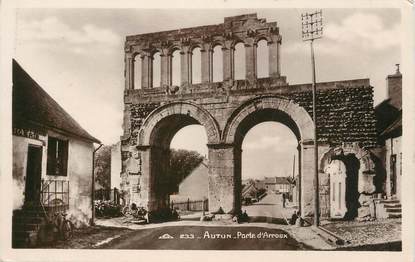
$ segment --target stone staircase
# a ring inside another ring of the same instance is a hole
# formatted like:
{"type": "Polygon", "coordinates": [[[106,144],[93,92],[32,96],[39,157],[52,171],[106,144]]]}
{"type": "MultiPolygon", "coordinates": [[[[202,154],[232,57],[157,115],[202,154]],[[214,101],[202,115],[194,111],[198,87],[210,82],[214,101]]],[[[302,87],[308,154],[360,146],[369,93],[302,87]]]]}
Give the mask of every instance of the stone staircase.
{"type": "Polygon", "coordinates": [[[37,245],[39,238],[39,233],[41,229],[46,223],[46,217],[41,207],[32,206],[34,207],[24,207],[21,209],[15,210],[13,211],[12,226],[12,248],[23,248],[34,247],[37,245]]]}
{"type": "Polygon", "coordinates": [[[379,218],[383,219],[388,218],[401,218],[402,216],[402,207],[400,201],[397,199],[378,199],[380,200],[375,200],[376,202],[376,217],[379,218]]]}

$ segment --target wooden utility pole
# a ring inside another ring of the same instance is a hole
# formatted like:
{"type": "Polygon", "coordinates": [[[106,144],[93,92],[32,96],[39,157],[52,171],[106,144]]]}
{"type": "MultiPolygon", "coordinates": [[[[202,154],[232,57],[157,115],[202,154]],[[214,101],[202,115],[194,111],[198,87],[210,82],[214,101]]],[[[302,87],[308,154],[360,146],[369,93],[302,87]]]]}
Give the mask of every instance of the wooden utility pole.
{"type": "Polygon", "coordinates": [[[314,125],[314,225],[318,227],[320,223],[319,192],[318,163],[318,140],[317,125],[316,106],[317,102],[316,93],[316,78],[315,65],[314,50],[313,43],[315,39],[321,38],[323,33],[322,14],[322,10],[311,13],[302,14],[302,37],[303,41],[310,41],[311,56],[312,76],[313,117],[314,125]]]}

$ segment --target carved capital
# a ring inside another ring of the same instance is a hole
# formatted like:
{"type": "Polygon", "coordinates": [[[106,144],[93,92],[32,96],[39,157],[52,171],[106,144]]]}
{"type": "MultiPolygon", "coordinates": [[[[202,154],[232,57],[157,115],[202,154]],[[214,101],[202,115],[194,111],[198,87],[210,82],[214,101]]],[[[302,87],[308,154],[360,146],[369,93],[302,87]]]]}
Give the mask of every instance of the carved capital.
{"type": "Polygon", "coordinates": [[[235,48],[233,46],[234,40],[225,40],[222,45],[222,50],[226,50],[235,48]]]}
{"type": "Polygon", "coordinates": [[[170,48],[171,44],[172,45],[171,41],[167,40],[163,41],[161,41],[160,45],[162,49],[166,49],[170,48]]]}
{"type": "Polygon", "coordinates": [[[233,148],[236,146],[232,143],[219,143],[215,144],[207,144],[207,147],[210,149],[226,149],[233,148]]]}
{"type": "Polygon", "coordinates": [[[145,151],[151,148],[151,146],[149,145],[136,145],[135,148],[136,150],[141,151],[145,151]]]}
{"type": "Polygon", "coordinates": [[[233,40],[234,38],[233,32],[225,32],[221,35],[223,36],[225,40],[233,40]]]}
{"type": "Polygon", "coordinates": [[[181,37],[180,40],[180,42],[182,46],[189,46],[191,43],[191,38],[189,37],[181,37]]]}
{"type": "Polygon", "coordinates": [[[127,43],[126,43],[124,47],[124,51],[127,52],[132,52],[132,48],[133,50],[132,46],[133,45],[131,45],[127,43]]]}
{"type": "Polygon", "coordinates": [[[279,28],[277,27],[269,27],[268,29],[268,33],[273,34],[279,34],[279,28]]]}
{"type": "Polygon", "coordinates": [[[299,144],[303,146],[314,146],[314,140],[310,139],[306,139],[308,140],[303,140],[299,141],[299,144]]]}
{"type": "Polygon", "coordinates": [[[255,46],[257,45],[254,39],[255,38],[248,37],[250,38],[246,38],[244,42],[244,46],[246,47],[250,47],[255,46]]]}
{"type": "Polygon", "coordinates": [[[125,58],[128,60],[132,60],[134,58],[134,54],[130,52],[126,53],[125,54],[125,58]]]}
{"type": "Polygon", "coordinates": [[[201,36],[202,43],[206,44],[207,43],[211,43],[212,41],[212,37],[209,35],[204,34],[204,35],[201,36]]]}
{"type": "Polygon", "coordinates": [[[256,36],[257,35],[257,31],[254,29],[249,29],[246,31],[246,35],[249,37],[253,37],[252,38],[256,36]]]}

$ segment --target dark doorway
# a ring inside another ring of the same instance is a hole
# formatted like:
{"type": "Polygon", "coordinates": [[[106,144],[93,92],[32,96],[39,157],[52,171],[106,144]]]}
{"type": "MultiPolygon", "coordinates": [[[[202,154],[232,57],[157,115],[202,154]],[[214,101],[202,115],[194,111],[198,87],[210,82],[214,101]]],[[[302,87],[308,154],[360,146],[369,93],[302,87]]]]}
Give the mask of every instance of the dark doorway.
{"type": "Polygon", "coordinates": [[[396,171],[396,154],[392,154],[390,158],[390,169],[391,183],[391,196],[395,195],[396,193],[397,176],[396,171]]]}
{"type": "Polygon", "coordinates": [[[358,191],[358,179],[360,166],[360,162],[354,154],[348,154],[346,155],[332,156],[332,160],[336,159],[341,160],[345,164],[346,170],[346,187],[345,198],[347,211],[344,217],[345,220],[352,220],[358,216],[358,208],[360,207],[359,198],[360,195],[358,191]]]}
{"type": "Polygon", "coordinates": [[[42,154],[42,147],[40,146],[29,145],[28,147],[27,164],[26,173],[25,196],[25,204],[36,204],[40,201],[41,181],[41,176],[42,154]]]}

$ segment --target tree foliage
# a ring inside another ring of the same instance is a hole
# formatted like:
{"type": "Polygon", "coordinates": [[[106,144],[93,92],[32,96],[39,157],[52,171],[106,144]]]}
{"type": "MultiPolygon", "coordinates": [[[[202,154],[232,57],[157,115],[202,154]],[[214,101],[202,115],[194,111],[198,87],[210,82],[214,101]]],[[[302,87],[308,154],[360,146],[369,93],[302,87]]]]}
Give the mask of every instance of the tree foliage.
{"type": "Polygon", "coordinates": [[[111,171],[111,147],[110,145],[108,146],[102,146],[95,154],[94,165],[95,183],[103,187],[103,188],[107,188],[109,189],[111,185],[110,183],[111,171]]]}
{"type": "Polygon", "coordinates": [[[195,151],[191,151],[182,149],[175,150],[177,149],[171,149],[170,154],[170,165],[169,172],[172,189],[173,192],[177,192],[179,184],[203,161],[204,157],[195,151]]]}
{"type": "MultiPolygon", "coordinates": [[[[203,160],[205,158],[196,151],[192,151],[181,149],[176,150],[171,148],[170,152],[169,173],[169,186],[172,193],[178,191],[178,187],[181,181],[187,177],[203,160]]],[[[109,189],[111,185],[110,183],[111,171],[111,145],[102,147],[95,153],[95,159],[94,163],[95,167],[94,174],[95,172],[95,183],[105,188],[109,189]]]]}

